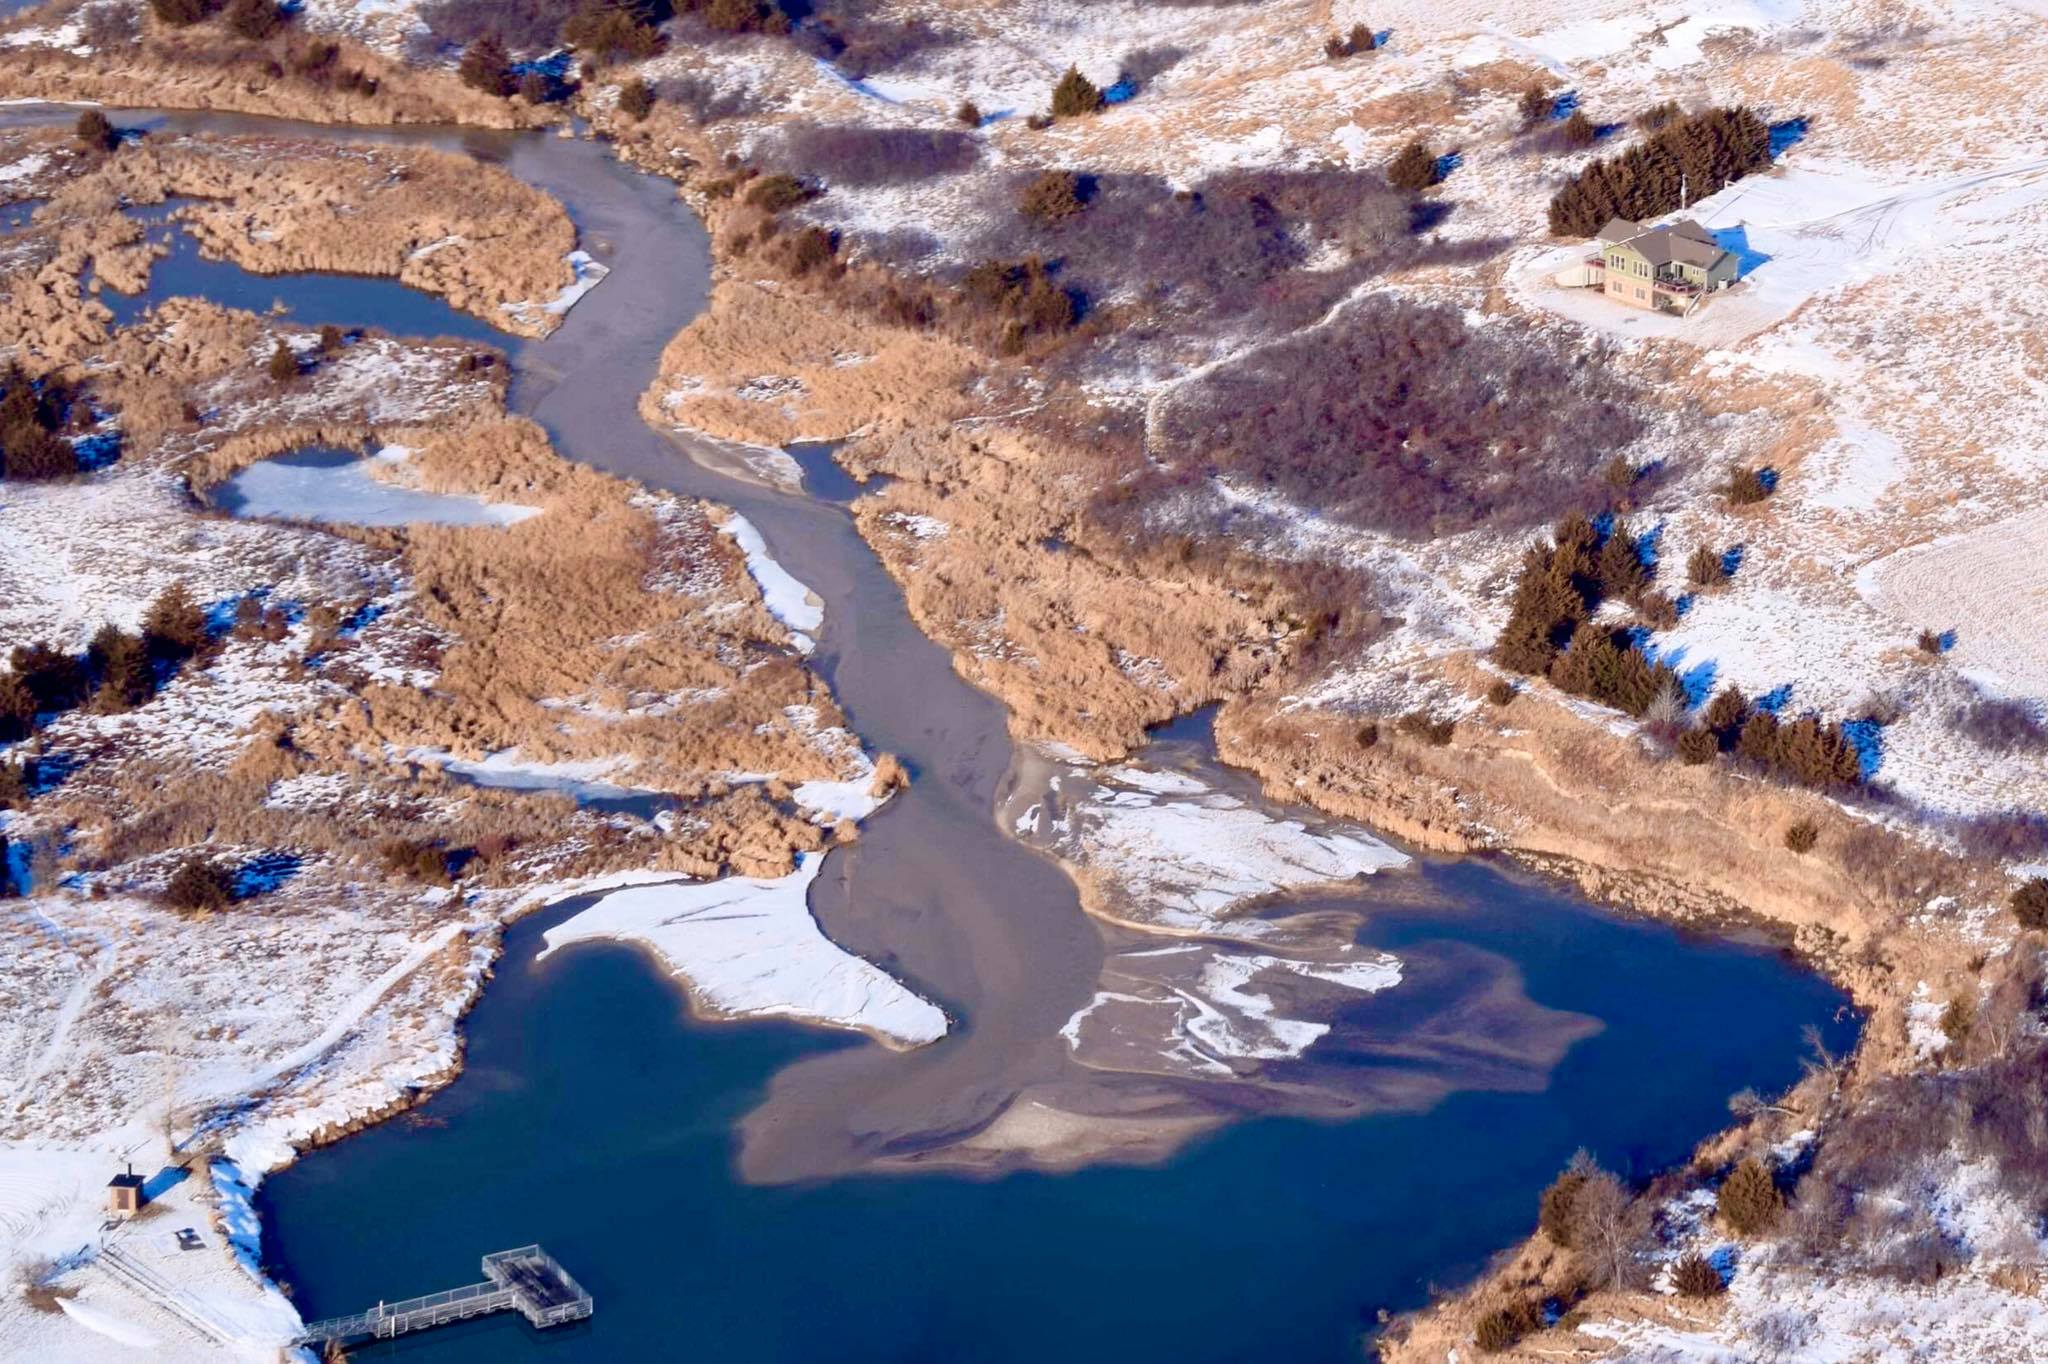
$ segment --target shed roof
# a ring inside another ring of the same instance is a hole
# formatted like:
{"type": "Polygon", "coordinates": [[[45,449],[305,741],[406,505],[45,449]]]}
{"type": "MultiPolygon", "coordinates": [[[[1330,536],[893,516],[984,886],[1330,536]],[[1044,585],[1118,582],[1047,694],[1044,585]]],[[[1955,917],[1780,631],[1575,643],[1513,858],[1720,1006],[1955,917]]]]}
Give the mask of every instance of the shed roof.
{"type": "Polygon", "coordinates": [[[116,1174],[109,1182],[108,1188],[139,1188],[145,1183],[144,1176],[131,1172],[116,1174]]]}

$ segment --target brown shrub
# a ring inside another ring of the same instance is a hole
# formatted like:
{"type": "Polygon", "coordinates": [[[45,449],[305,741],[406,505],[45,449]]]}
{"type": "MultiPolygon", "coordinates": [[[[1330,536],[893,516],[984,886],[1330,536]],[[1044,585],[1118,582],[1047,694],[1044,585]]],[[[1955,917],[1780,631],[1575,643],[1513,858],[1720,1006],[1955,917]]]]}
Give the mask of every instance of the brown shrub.
{"type": "Polygon", "coordinates": [[[1931,628],[1922,628],[1916,639],[1916,646],[1921,653],[1931,656],[1940,656],[1945,650],[1946,645],[1943,633],[1931,628]]]}
{"type": "Polygon", "coordinates": [[[1513,701],[1517,694],[1517,689],[1513,683],[1506,679],[1497,679],[1488,689],[1487,698],[1495,707],[1505,707],[1513,701]]]}
{"type": "Polygon", "coordinates": [[[621,84],[618,99],[618,107],[626,116],[636,121],[644,120],[652,110],[656,101],[655,93],[645,80],[634,77],[621,84]]]}
{"type": "Polygon", "coordinates": [[[1598,128],[1582,110],[1575,109],[1563,124],[1560,133],[1561,139],[1569,149],[1583,149],[1592,145],[1598,138],[1598,128]]]}
{"type": "Polygon", "coordinates": [[[1541,1310],[1538,1304],[1528,1299],[1519,1299],[1481,1315],[1475,1325],[1475,1344],[1482,1353],[1493,1354],[1511,1349],[1541,1324],[1541,1310]]]}
{"type": "Polygon", "coordinates": [[[1702,727],[1685,730],[1677,742],[1677,751],[1681,760],[1688,765],[1698,765],[1706,763],[1718,756],[1721,750],[1720,741],[1712,730],[1702,727]]]}
{"type": "Polygon", "coordinates": [[[1577,1197],[1588,1181],[1590,1158],[1582,1159],[1583,1151],[1553,1181],[1539,1196],[1538,1226],[1554,1244],[1566,1249],[1572,1248],[1575,1228],[1573,1213],[1577,1197]]]}
{"type": "Polygon", "coordinates": [[[1416,709],[1403,714],[1396,723],[1400,733],[1438,747],[1449,745],[1454,737],[1457,723],[1452,718],[1436,719],[1427,709],[1416,709]]]}
{"type": "Polygon", "coordinates": [[[269,38],[281,27],[287,17],[274,0],[230,0],[224,14],[224,23],[236,35],[253,42],[259,42],[269,38]]]}
{"type": "Polygon", "coordinates": [[[1080,213],[1084,207],[1081,177],[1074,172],[1050,170],[1036,175],[1026,183],[1018,200],[1018,210],[1025,216],[1045,224],[1056,224],[1080,213]]]}
{"type": "Polygon", "coordinates": [[[795,176],[783,174],[758,177],[747,189],[743,200],[750,206],[771,213],[778,213],[801,204],[816,196],[815,191],[795,176]]]}
{"type": "Polygon", "coordinates": [[[560,35],[563,42],[576,48],[579,53],[603,63],[642,59],[658,54],[665,45],[660,31],[634,7],[611,0],[586,0],[562,26],[560,35]]]}
{"type": "Polygon", "coordinates": [[[163,891],[164,902],[173,909],[188,915],[196,915],[223,910],[235,901],[235,886],[233,874],[226,866],[203,854],[193,854],[182,860],[163,891]]]}
{"type": "Polygon", "coordinates": [[[1722,1295],[1727,1286],[1718,1270],[1703,1256],[1696,1252],[1690,1252],[1679,1260],[1672,1270],[1672,1285],[1680,1295],[1692,1298],[1707,1298],[1722,1295]]]}
{"type": "Polygon", "coordinates": [[[1730,504],[1736,506],[1746,506],[1760,503],[1769,497],[1771,490],[1770,485],[1760,470],[1748,467],[1741,467],[1733,470],[1724,486],[1724,495],[1730,504]]]}
{"type": "Polygon", "coordinates": [[[1693,587],[1704,590],[1720,586],[1727,581],[1724,555],[1704,544],[1693,550],[1687,561],[1687,579],[1693,587]]]}
{"type": "Polygon", "coordinates": [[[978,106],[972,100],[963,100],[956,109],[954,116],[957,122],[971,128],[978,128],[982,122],[983,116],[978,106]]]}
{"type": "Polygon", "coordinates": [[[2013,913],[2022,928],[2030,930],[2048,930],[2048,878],[2036,876],[2029,879],[2013,892],[2009,903],[2013,913]]]}
{"type": "Polygon", "coordinates": [[[1783,837],[1784,847],[1797,854],[1804,854],[1812,850],[1817,844],[1819,833],[1818,825],[1811,818],[1802,818],[1786,828],[1783,837]]]}
{"type": "Polygon", "coordinates": [[[510,95],[513,89],[509,58],[502,44],[496,37],[486,34],[468,45],[458,65],[458,75],[465,85],[487,94],[502,97],[510,95]]]}
{"type": "Polygon", "coordinates": [[[1409,142],[1388,165],[1386,172],[1387,182],[1397,189],[1418,193],[1435,185],[1440,180],[1438,155],[1418,138],[1409,142]]]}

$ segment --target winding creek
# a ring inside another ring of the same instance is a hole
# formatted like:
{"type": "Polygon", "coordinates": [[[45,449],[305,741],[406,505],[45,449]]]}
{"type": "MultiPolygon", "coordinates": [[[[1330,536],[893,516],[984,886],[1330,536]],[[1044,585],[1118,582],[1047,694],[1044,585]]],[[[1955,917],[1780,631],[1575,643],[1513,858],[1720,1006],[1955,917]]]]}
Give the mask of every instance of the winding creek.
{"type": "MultiPolygon", "coordinates": [[[[728,476],[641,422],[635,407],[663,345],[705,304],[708,242],[669,184],[619,165],[601,143],[542,135],[306,128],[306,136],[430,142],[496,160],[569,205],[583,244],[613,271],[544,343],[513,343],[513,406],[544,425],[563,454],[649,485],[734,506],[758,527],[774,557],[826,603],[814,661],[869,748],[901,756],[915,780],[826,862],[810,903],[825,932],[945,1007],[956,1025],[945,1041],[908,1053],[782,1024],[693,1022],[671,982],[636,950],[589,944],[537,961],[543,931],[579,908],[561,904],[512,927],[498,974],[468,1020],[465,1074],[414,1113],[308,1155],[262,1188],[269,1256],[309,1319],[466,1280],[481,1252],[537,1239],[558,1255],[599,1299],[592,1323],[541,1336],[506,1316],[352,1352],[356,1358],[792,1361],[1352,1360],[1376,1309],[1413,1307],[1528,1227],[1536,1191],[1579,1145],[1638,1174],[1677,1161],[1724,1120],[1727,1094],[1794,1078],[1802,1026],[1816,1023],[1838,1046],[1854,1035],[1837,991],[1770,951],[1611,916],[1488,859],[1418,860],[1347,890],[1299,896],[1275,910],[1320,924],[1322,953],[1391,952],[1402,968],[1393,988],[1316,1004],[1325,1034],[1304,1052],[1215,1079],[1076,1054],[1062,1030],[1160,940],[1087,918],[1062,867],[1014,831],[1016,807],[1042,798],[1032,755],[1013,751],[1001,705],[957,676],[944,649],[925,637],[844,507],[845,479],[813,476],[808,497],[728,476]],[[1060,1132],[987,1140],[1026,1111],[1069,1115],[1060,1132]],[[1017,1145],[1036,1143],[1041,1165],[1116,1156],[1061,1175],[1012,1168],[1017,1145]]],[[[297,321],[474,336],[476,323],[409,289],[317,276],[254,277],[174,251],[153,273],[151,297],[194,291],[248,308],[280,299],[297,321]]],[[[1339,827],[1274,805],[1216,761],[1197,725],[1166,733],[1134,771],[1175,774],[1275,818],[1339,827]]],[[[129,116],[173,131],[276,131],[280,125],[224,115],[129,116]]],[[[1173,949],[1225,960],[1231,946],[1180,942],[1173,949]]]]}

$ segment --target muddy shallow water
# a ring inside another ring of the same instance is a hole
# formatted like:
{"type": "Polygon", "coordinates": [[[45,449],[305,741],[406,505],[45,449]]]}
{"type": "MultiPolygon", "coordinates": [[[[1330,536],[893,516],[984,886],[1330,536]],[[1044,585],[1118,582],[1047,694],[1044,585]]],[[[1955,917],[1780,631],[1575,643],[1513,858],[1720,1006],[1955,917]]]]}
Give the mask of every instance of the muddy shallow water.
{"type": "MultiPolygon", "coordinates": [[[[1528,1224],[1533,1191],[1581,1143],[1632,1169],[1673,1162],[1723,1120],[1727,1093],[1793,1079],[1802,1024],[1847,1031],[1836,992],[1769,953],[1619,920],[1483,861],[1426,862],[1284,906],[1342,927],[1319,951],[1377,949],[1400,959],[1401,983],[1364,996],[1274,996],[1329,1030],[1307,1051],[1196,1077],[1149,1063],[1162,1045],[1139,1019],[1077,1057],[1062,1030],[1110,984],[1172,993],[1188,979],[1153,969],[1159,942],[1087,918],[1061,866],[999,825],[995,809],[1024,777],[997,702],[960,679],[837,503],[843,480],[805,497],[720,475],[641,422],[636,405],[664,343],[704,305],[708,243],[669,185],[618,165],[600,144],[544,136],[308,129],[308,136],[430,141],[497,160],[566,203],[587,249],[613,270],[545,343],[514,343],[513,405],[545,426],[566,457],[744,512],[778,561],[826,602],[815,662],[868,747],[901,756],[915,780],[825,864],[811,906],[825,932],[945,1007],[956,1025],[945,1041],[908,1054],[771,1025],[699,1026],[658,972],[629,950],[583,946],[537,966],[538,934],[561,908],[512,930],[503,967],[468,1023],[469,1069],[418,1114],[314,1153],[264,1185],[270,1252],[310,1318],[460,1282],[483,1251],[540,1239],[595,1290],[601,1311],[590,1327],[539,1337],[503,1320],[377,1348],[452,1360],[551,1351],[576,1359],[880,1360],[1349,1358],[1365,1309],[1419,1302],[1429,1281],[1453,1278],[1528,1224]],[[1097,1153],[1167,1164],[964,1180],[941,1171],[1003,1172],[1027,1145],[1049,1164],[1097,1153]]],[[[1185,740],[1157,755],[1265,810],[1258,793],[1185,740]]],[[[276,276],[269,285],[303,325],[322,323],[320,295],[276,276]]],[[[183,114],[152,125],[227,132],[275,123],[183,114]]],[[[1162,945],[1221,962],[1237,948],[1195,940],[1162,945]]]]}

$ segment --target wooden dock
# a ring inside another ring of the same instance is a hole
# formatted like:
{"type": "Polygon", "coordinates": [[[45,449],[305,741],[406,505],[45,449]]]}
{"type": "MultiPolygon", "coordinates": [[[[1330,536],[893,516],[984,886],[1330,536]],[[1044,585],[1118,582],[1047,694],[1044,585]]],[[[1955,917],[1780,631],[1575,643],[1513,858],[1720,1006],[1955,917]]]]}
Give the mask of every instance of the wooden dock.
{"type": "Polygon", "coordinates": [[[365,1339],[386,1339],[499,1311],[518,1311],[537,1329],[591,1317],[595,1308],[591,1296],[539,1245],[531,1245],[482,1257],[483,1282],[394,1303],[381,1303],[365,1312],[309,1323],[299,1338],[299,1344],[320,1344],[365,1339]]]}

